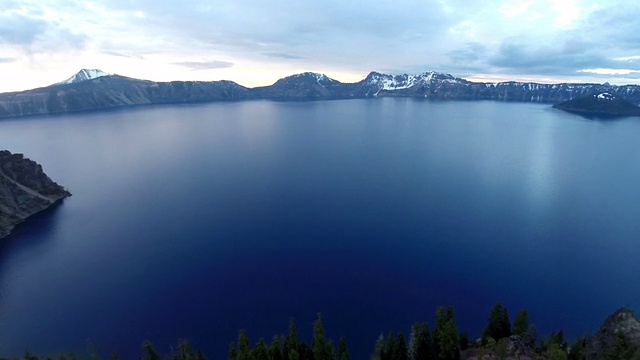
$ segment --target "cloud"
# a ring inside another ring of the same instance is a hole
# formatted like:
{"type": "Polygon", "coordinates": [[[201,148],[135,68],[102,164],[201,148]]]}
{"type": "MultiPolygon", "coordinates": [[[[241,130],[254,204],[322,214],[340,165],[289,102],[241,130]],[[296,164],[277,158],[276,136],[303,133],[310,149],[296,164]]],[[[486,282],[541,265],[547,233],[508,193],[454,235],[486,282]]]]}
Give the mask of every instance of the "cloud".
{"type": "Polygon", "coordinates": [[[49,21],[43,18],[28,16],[17,12],[5,11],[0,14],[0,43],[22,49],[28,53],[36,53],[56,51],[57,50],[62,51],[70,49],[83,49],[87,38],[85,35],[77,34],[55,22],[49,21]]]}
{"type": "Polygon", "coordinates": [[[277,58],[294,60],[297,59],[301,59],[304,57],[297,55],[288,53],[272,52],[264,52],[261,54],[270,57],[277,58]]]}
{"type": "Polygon", "coordinates": [[[0,40],[6,44],[21,45],[29,45],[36,41],[38,37],[46,32],[49,28],[49,24],[44,20],[32,18],[17,13],[13,13],[4,13],[0,15],[0,40]]]}
{"type": "Polygon", "coordinates": [[[457,64],[462,63],[475,62],[481,60],[485,56],[487,49],[482,43],[473,42],[467,43],[464,47],[453,50],[449,52],[448,55],[452,63],[457,64]]]}
{"type": "Polygon", "coordinates": [[[581,69],[592,68],[609,67],[612,61],[604,54],[598,51],[595,45],[580,38],[572,38],[557,42],[552,41],[543,45],[536,44],[523,38],[510,38],[503,41],[498,50],[488,60],[488,64],[510,72],[514,71],[520,73],[524,72],[548,75],[574,73],[581,69]]]}
{"type": "Polygon", "coordinates": [[[9,63],[16,62],[18,60],[17,58],[9,57],[0,57],[0,63],[9,63]]]}
{"type": "Polygon", "coordinates": [[[233,66],[234,64],[230,62],[224,61],[213,60],[211,61],[202,61],[198,62],[194,61],[176,62],[172,64],[180,66],[187,68],[191,70],[204,70],[215,69],[228,68],[233,66]]]}

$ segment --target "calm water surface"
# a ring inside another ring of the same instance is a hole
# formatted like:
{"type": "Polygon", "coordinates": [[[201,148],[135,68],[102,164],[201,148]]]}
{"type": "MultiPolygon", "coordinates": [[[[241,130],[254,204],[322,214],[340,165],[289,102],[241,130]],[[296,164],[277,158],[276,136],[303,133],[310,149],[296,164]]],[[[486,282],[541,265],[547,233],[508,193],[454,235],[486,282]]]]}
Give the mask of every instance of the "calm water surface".
{"type": "Polygon", "coordinates": [[[236,339],[239,328],[246,328],[252,341],[287,331],[289,317],[295,317],[300,335],[309,341],[315,313],[322,311],[328,337],[346,336],[354,359],[367,359],[380,332],[408,330],[414,321],[433,321],[437,305],[454,305],[459,328],[478,336],[493,305],[500,300],[512,313],[526,307],[542,335],[563,327],[570,337],[595,331],[606,315],[625,304],[640,310],[640,120],[589,121],[539,105],[486,102],[425,102],[405,98],[296,103],[252,102],[146,108],[109,112],[0,121],[0,147],[23,153],[41,163],[47,173],[74,194],[60,206],[36,218],[0,244],[0,354],[17,357],[27,349],[39,353],[74,351],[85,354],[89,341],[105,356],[116,350],[126,359],[138,357],[143,339],[151,339],[163,354],[184,336],[214,359],[225,359],[229,342],[236,339]]]}

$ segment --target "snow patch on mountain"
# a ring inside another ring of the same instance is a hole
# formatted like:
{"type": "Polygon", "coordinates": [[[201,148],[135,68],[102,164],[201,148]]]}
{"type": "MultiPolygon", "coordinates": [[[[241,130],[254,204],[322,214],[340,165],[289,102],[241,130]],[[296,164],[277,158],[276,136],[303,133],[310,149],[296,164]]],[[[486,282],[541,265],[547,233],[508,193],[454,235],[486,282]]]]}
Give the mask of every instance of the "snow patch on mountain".
{"type": "Polygon", "coordinates": [[[57,85],[77,83],[84,81],[95,79],[100,77],[113,75],[98,69],[83,69],[71,77],[61,82],[57,83],[57,85]]]}
{"type": "Polygon", "coordinates": [[[606,93],[601,93],[593,96],[600,100],[615,100],[615,96],[611,95],[613,94],[608,93],[604,92],[606,93]]]}

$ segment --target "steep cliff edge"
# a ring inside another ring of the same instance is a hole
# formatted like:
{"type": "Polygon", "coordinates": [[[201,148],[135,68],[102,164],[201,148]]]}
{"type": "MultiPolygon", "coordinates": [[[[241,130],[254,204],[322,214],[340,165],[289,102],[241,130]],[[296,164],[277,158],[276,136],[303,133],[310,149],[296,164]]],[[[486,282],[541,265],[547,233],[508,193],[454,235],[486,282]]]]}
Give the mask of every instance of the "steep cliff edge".
{"type": "Polygon", "coordinates": [[[58,201],[71,195],[68,191],[49,178],[43,171],[42,166],[20,154],[14,154],[5,150],[0,150],[0,238],[7,236],[16,225],[31,216],[49,207],[58,201]]]}

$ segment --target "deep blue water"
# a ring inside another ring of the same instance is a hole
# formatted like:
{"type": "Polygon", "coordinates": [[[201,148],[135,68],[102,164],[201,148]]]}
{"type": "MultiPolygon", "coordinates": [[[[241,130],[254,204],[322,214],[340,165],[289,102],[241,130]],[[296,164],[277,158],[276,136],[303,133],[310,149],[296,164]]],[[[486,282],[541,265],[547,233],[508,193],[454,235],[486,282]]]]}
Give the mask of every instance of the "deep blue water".
{"type": "Polygon", "coordinates": [[[620,306],[640,307],[640,120],[590,121],[542,105],[488,102],[429,102],[402,98],[314,102],[250,102],[164,107],[0,121],[0,148],[23,153],[42,164],[46,172],[74,194],[62,204],[21,227],[0,245],[0,355],[20,355],[27,349],[40,354],[73,351],[85,354],[89,340],[105,357],[115,350],[128,359],[141,355],[141,341],[150,338],[163,354],[184,336],[214,359],[225,359],[229,342],[236,339],[239,328],[246,328],[252,341],[287,331],[289,318],[294,316],[302,338],[310,340],[312,322],[321,311],[329,338],[346,337],[354,359],[367,359],[380,332],[408,330],[415,320],[433,323],[437,305],[454,305],[459,328],[478,336],[493,305],[500,300],[513,314],[526,307],[540,335],[562,327],[569,337],[596,331],[603,318],[620,306]]]}

